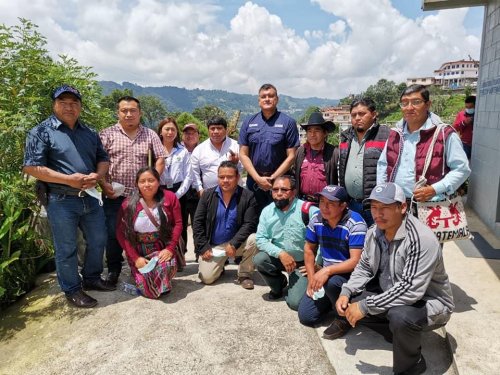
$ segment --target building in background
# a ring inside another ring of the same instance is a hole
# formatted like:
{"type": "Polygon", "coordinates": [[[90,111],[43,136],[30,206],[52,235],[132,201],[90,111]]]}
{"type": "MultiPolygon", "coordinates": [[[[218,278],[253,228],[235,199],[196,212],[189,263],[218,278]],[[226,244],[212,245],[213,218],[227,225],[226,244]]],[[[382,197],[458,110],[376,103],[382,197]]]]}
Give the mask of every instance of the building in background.
{"type": "Polygon", "coordinates": [[[434,85],[444,88],[457,89],[469,86],[473,87],[477,87],[479,65],[479,61],[472,59],[469,55],[469,60],[463,60],[448,62],[444,63],[439,69],[434,71],[434,85]]]}
{"type": "Polygon", "coordinates": [[[500,38],[500,0],[423,0],[423,10],[436,10],[481,5],[485,6],[478,79],[477,84],[477,98],[475,110],[473,146],[472,151],[470,185],[467,202],[474,210],[481,219],[500,238],[500,166],[498,162],[500,154],[500,38]]]}

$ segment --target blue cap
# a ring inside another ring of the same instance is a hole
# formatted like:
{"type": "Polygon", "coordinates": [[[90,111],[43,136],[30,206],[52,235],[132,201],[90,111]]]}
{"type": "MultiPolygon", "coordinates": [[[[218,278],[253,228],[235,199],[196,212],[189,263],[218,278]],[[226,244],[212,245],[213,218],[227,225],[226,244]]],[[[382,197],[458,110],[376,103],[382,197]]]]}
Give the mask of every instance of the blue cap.
{"type": "Polygon", "coordinates": [[[81,101],[82,98],[80,92],[75,88],[71,86],[67,85],[63,85],[55,89],[52,95],[52,99],[54,100],[64,93],[68,93],[72,94],[77,97],[77,99],[81,101]]]}
{"type": "Polygon", "coordinates": [[[336,185],[329,185],[322,189],[324,190],[316,194],[323,196],[329,200],[332,201],[348,202],[349,198],[347,192],[343,187],[336,185]]]}

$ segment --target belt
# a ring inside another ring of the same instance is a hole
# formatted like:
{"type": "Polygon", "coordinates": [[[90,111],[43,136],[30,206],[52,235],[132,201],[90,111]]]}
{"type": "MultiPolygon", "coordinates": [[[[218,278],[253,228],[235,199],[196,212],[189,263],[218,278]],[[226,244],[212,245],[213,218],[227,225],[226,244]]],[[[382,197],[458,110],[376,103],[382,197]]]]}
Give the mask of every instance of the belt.
{"type": "Polygon", "coordinates": [[[72,196],[85,197],[89,195],[86,192],[82,190],[57,188],[50,188],[48,192],[51,194],[56,194],[72,196]]]}
{"type": "Polygon", "coordinates": [[[317,195],[307,194],[300,194],[299,197],[301,199],[310,202],[317,203],[319,202],[319,198],[317,195]]]}

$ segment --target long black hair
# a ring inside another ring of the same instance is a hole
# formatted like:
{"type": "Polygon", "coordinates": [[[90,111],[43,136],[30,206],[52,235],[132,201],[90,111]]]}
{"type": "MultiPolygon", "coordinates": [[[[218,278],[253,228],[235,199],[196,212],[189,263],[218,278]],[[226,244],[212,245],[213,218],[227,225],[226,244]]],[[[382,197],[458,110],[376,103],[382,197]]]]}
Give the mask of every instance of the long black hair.
{"type": "MultiPolygon", "coordinates": [[[[124,222],[125,226],[125,235],[127,239],[133,246],[137,246],[137,240],[136,233],[134,229],[134,218],[137,205],[142,197],[138,188],[136,188],[128,200],[128,203],[125,212],[125,218],[124,222]]],[[[159,230],[160,240],[165,246],[170,241],[172,232],[172,223],[169,223],[166,215],[163,210],[164,198],[163,190],[159,186],[158,190],[154,196],[154,199],[157,203],[160,221],[160,226],[159,230]]],[[[135,181],[136,187],[137,187],[140,176],[146,172],[150,172],[159,183],[160,179],[160,176],[156,169],[149,167],[143,167],[137,172],[135,181]]]]}

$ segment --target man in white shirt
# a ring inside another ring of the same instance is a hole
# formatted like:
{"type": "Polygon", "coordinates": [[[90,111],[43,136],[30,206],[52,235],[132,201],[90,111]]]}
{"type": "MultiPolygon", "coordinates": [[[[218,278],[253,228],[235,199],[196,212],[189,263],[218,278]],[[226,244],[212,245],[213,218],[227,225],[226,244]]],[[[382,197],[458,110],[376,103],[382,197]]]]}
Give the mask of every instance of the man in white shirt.
{"type": "Polygon", "coordinates": [[[204,189],[212,188],[218,185],[218,168],[222,161],[228,160],[237,164],[240,176],[243,169],[238,157],[239,151],[239,146],[237,142],[227,136],[227,121],[221,117],[212,117],[207,123],[209,138],[196,147],[193,151],[191,157],[191,161],[193,173],[194,186],[201,197],[204,189]]]}

